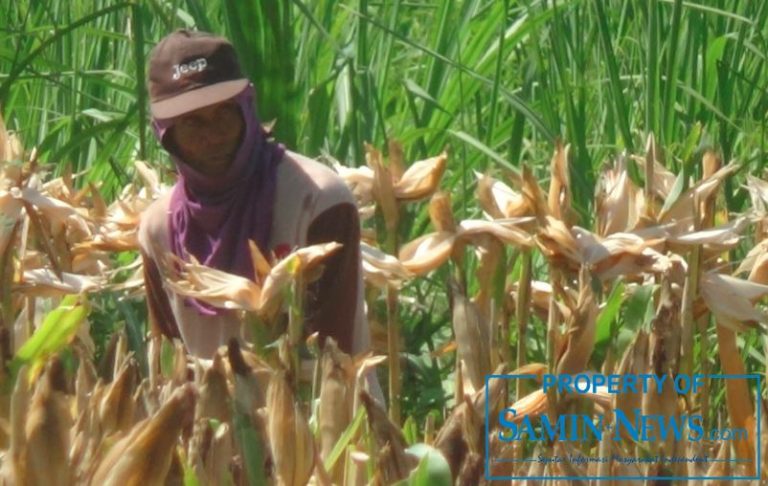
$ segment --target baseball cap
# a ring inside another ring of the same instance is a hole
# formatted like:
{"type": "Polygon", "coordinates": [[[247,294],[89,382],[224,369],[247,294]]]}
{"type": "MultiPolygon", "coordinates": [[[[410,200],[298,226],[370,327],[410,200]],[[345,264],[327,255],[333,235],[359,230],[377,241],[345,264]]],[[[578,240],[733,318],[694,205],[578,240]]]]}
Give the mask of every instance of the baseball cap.
{"type": "Polygon", "coordinates": [[[154,117],[160,119],[170,118],[229,99],[241,92],[250,82],[243,75],[234,48],[227,39],[209,33],[180,29],[163,38],[153,49],[150,55],[148,78],[151,112],[154,117]]]}

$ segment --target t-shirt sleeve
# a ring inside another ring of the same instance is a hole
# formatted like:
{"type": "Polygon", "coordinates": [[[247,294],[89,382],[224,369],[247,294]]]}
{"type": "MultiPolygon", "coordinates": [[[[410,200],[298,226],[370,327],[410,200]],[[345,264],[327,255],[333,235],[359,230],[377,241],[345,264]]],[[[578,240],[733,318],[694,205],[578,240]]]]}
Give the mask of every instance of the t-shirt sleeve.
{"type": "Polygon", "coordinates": [[[336,241],[342,244],[342,248],[325,261],[325,267],[321,277],[307,287],[305,314],[309,333],[318,332],[322,344],[327,336],[334,338],[342,350],[348,353],[352,352],[359,302],[359,289],[362,284],[360,269],[360,229],[357,209],[353,203],[339,203],[320,213],[310,224],[307,234],[307,245],[336,241]]]}

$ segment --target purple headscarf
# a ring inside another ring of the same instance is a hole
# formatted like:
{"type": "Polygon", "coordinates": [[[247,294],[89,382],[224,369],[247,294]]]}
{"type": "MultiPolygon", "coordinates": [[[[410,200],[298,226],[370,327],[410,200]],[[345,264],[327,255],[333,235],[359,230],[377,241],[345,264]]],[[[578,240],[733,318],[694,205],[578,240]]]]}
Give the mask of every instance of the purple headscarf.
{"type": "MultiPolygon", "coordinates": [[[[174,254],[186,260],[191,253],[202,264],[251,279],[255,278],[247,240],[254,240],[263,254],[267,252],[271,230],[276,184],[277,167],[285,151],[283,145],[270,142],[255,113],[253,85],[250,85],[234,98],[243,113],[244,129],[241,144],[230,167],[220,176],[207,176],[192,168],[170,150],[171,156],[178,170],[178,178],[171,196],[169,218],[170,247],[174,254]]],[[[166,149],[173,148],[163,139],[172,124],[171,120],[153,120],[156,135],[166,149]]],[[[194,299],[187,299],[186,303],[206,315],[218,315],[220,310],[194,299]]]]}

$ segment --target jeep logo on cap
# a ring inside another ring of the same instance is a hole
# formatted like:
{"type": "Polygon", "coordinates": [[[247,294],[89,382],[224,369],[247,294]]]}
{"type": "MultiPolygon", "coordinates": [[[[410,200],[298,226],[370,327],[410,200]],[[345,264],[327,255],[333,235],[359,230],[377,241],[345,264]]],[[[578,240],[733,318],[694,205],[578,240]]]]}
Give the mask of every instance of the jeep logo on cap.
{"type": "Polygon", "coordinates": [[[177,80],[183,75],[192,72],[200,72],[204,70],[207,66],[207,62],[205,58],[199,58],[197,60],[182,64],[177,64],[173,65],[173,70],[172,79],[177,80]]]}

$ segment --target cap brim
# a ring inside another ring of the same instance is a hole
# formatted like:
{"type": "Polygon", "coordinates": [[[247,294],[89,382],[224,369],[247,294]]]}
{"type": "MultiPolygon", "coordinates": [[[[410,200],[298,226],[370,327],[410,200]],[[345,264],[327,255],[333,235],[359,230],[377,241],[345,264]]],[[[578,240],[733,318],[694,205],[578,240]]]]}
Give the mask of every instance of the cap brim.
{"type": "Polygon", "coordinates": [[[207,106],[221,102],[233,97],[240,93],[249,83],[249,79],[238,79],[236,80],[226,81],[207,86],[183,93],[174,97],[153,103],[151,103],[150,107],[153,117],[160,119],[172,118],[198,109],[207,106]]]}

